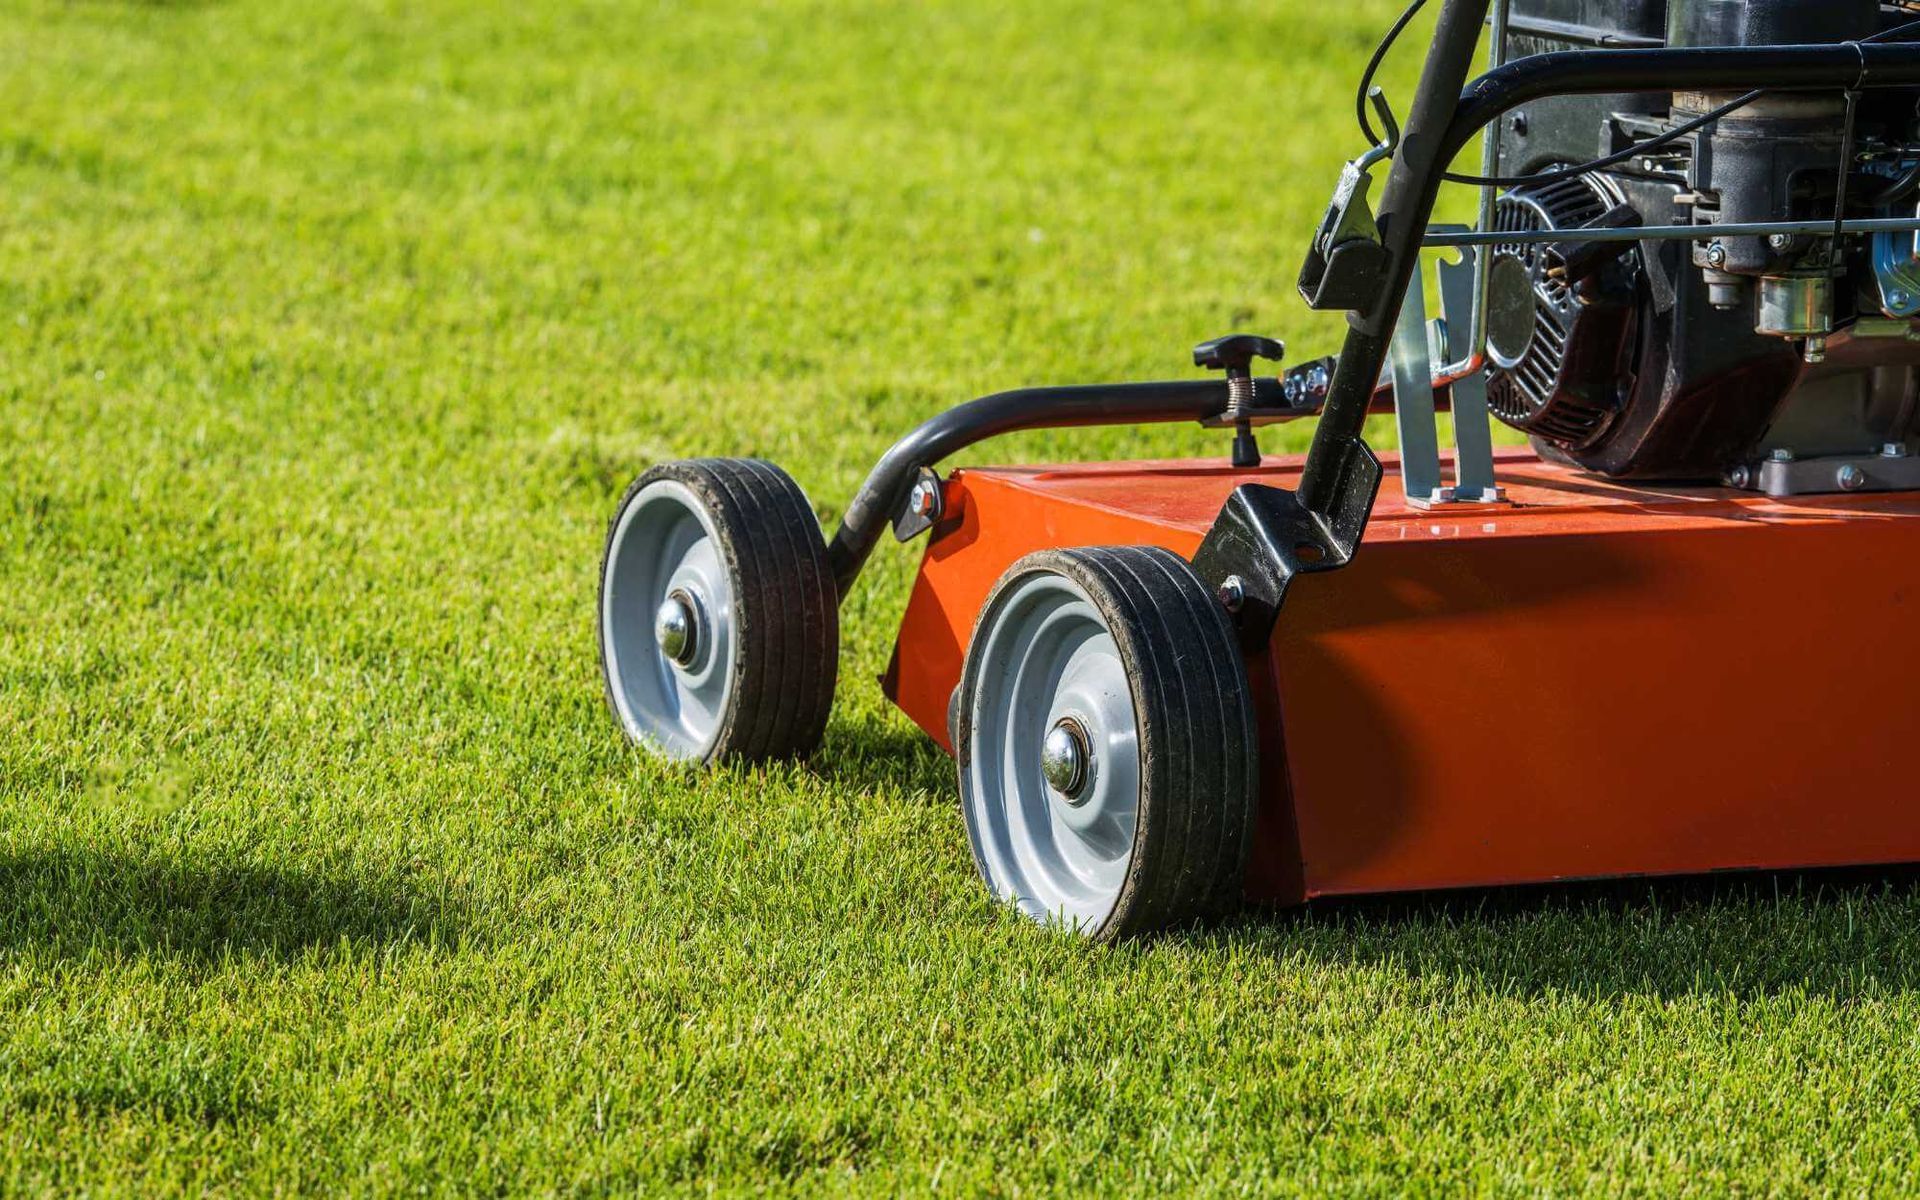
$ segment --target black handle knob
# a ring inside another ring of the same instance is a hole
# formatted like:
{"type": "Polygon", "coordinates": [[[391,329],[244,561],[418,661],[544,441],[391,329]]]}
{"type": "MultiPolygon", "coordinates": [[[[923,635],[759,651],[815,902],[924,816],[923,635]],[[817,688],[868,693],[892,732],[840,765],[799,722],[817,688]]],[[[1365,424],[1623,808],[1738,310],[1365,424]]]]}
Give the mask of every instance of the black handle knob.
{"type": "Polygon", "coordinates": [[[1251,414],[1254,407],[1254,384],[1251,377],[1250,364],[1256,357],[1279,362],[1284,356],[1284,346],[1276,339],[1250,334],[1232,334],[1206,341],[1194,347],[1193,358],[1197,367],[1226,371],[1228,400],[1224,415],[1234,423],[1236,429],[1232,457],[1233,464],[1240,468],[1258,467],[1261,459],[1251,427],[1251,414]]]}
{"type": "Polygon", "coordinates": [[[1236,372],[1246,372],[1255,358],[1279,361],[1284,357],[1284,345],[1276,339],[1250,334],[1232,334],[1207,341],[1193,347],[1193,358],[1195,365],[1203,368],[1236,372]]]}

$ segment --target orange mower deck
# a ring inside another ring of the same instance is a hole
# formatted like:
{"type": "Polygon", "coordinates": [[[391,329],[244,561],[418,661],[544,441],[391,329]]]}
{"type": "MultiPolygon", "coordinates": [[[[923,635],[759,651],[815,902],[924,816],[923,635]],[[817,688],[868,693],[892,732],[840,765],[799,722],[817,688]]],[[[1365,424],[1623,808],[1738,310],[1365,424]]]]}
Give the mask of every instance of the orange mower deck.
{"type": "MultiPolygon", "coordinates": [[[[1247,663],[1261,713],[1262,795],[1247,888],[1252,898],[1292,903],[1319,896],[1602,877],[1920,861],[1920,795],[1908,756],[1920,670],[1920,495],[1905,492],[1778,501],[1740,491],[1636,487],[1596,480],[1512,450],[1498,461],[1510,505],[1430,512],[1404,504],[1393,465],[1352,566],[1296,580],[1266,655],[1247,663]]],[[[1197,461],[961,470],[946,483],[946,511],[921,564],[885,685],[890,698],[949,751],[948,708],[974,622],[995,580],[1023,554],[1054,546],[1155,544],[1190,557],[1234,485],[1254,480],[1294,486],[1300,461],[1291,457],[1249,472],[1197,461]]]]}

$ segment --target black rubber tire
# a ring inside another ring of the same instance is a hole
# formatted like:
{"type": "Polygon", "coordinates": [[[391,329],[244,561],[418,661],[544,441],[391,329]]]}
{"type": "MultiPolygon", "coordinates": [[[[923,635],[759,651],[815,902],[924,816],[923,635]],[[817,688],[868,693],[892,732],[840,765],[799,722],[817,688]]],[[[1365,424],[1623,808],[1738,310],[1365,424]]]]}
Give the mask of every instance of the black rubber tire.
{"type": "MultiPolygon", "coordinates": [[[[778,466],[760,459],[705,458],[671,461],[651,467],[630,485],[610,520],[601,563],[600,604],[605,605],[613,538],[628,505],[652,482],[669,478],[689,488],[710,517],[734,597],[733,684],[715,741],[701,761],[759,762],[808,756],[820,745],[834,698],[839,657],[838,596],[817,518],[800,487],[778,466]]],[[[595,619],[605,697],[617,720],[604,623],[595,619]]]]}
{"type": "MultiPolygon", "coordinates": [[[[975,626],[975,637],[1011,584],[1033,572],[1054,572],[1078,584],[1093,602],[1120,651],[1138,723],[1141,762],[1138,818],[1128,870],[1115,905],[1101,925],[1081,932],[1103,943],[1157,932],[1223,916],[1241,906],[1259,779],[1257,734],[1251,692],[1236,636],[1220,603],[1183,558],[1158,547],[1095,547],[1034,552],[1019,561],[997,583],[975,626]]],[[[977,661],[970,651],[963,672],[956,755],[964,785],[972,750],[977,661]]]]}

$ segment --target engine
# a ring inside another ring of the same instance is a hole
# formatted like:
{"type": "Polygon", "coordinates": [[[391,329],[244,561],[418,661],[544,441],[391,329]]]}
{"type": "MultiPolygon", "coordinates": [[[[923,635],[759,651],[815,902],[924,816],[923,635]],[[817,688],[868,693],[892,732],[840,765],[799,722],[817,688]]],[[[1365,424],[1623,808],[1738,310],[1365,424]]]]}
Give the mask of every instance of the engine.
{"type": "MultiPolygon", "coordinates": [[[[1503,191],[1495,206],[1495,228],[1503,232],[1771,222],[1797,222],[1797,231],[1721,238],[1500,243],[1486,253],[1488,399],[1499,419],[1529,434],[1542,453],[1609,476],[1674,481],[1722,481],[1781,494],[1850,488],[1867,467],[1909,458],[1920,434],[1920,244],[1913,233],[1831,236],[1808,227],[1832,222],[1840,205],[1847,219],[1915,216],[1920,190],[1920,92],[1870,91],[1857,94],[1769,92],[1680,137],[1600,171],[1554,176],[1556,169],[1627,151],[1741,98],[1739,93],[1557,97],[1507,114],[1498,129],[1501,175],[1544,177],[1503,191]]],[[[1623,46],[1800,44],[1854,40],[1920,19],[1920,12],[1867,0],[1513,0],[1505,45],[1507,56],[1623,46]]]]}

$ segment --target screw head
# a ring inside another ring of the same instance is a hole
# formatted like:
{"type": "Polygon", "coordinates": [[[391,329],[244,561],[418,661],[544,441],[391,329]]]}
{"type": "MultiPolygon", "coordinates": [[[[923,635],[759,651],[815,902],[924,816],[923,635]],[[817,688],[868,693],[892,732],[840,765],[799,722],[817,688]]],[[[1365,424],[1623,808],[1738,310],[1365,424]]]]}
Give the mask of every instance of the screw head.
{"type": "Polygon", "coordinates": [[[1245,600],[1245,582],[1239,575],[1229,575],[1220,585],[1217,593],[1219,601],[1224,609],[1231,614],[1236,614],[1243,608],[1245,600]]]}
{"type": "Polygon", "coordinates": [[[1727,252],[1724,244],[1718,241],[1713,241],[1707,246],[1704,254],[1705,260],[1710,267],[1718,268],[1724,265],[1727,259],[1727,252]]]}
{"type": "Polygon", "coordinates": [[[1836,482],[1841,489],[1847,491],[1857,491],[1864,487],[1868,481],[1865,472],[1853,464],[1845,464],[1836,473],[1836,482]]]}
{"type": "Polygon", "coordinates": [[[1744,465],[1739,465],[1732,468],[1726,473],[1725,482],[1730,487],[1739,489],[1747,487],[1751,480],[1751,474],[1749,468],[1744,465]]]}
{"type": "Polygon", "coordinates": [[[1811,336],[1806,338],[1803,347],[1803,360],[1810,365],[1824,362],[1827,355],[1827,339],[1822,336],[1811,336]]]}
{"type": "Polygon", "coordinates": [[[1084,794],[1089,777],[1091,754],[1084,729],[1078,721],[1069,717],[1057,721],[1048,732],[1043,742],[1041,760],[1042,773],[1049,787],[1071,803],[1079,801],[1084,794]]]}
{"type": "Polygon", "coordinates": [[[937,501],[937,492],[935,486],[930,480],[922,479],[913,486],[909,498],[909,508],[915,514],[923,517],[932,515],[937,501]]]}
{"type": "Polygon", "coordinates": [[[1776,233],[1768,237],[1768,243],[1771,248],[1777,251],[1783,251],[1789,248],[1793,243],[1793,235],[1785,233],[1776,233]]]}
{"type": "Polygon", "coordinates": [[[654,626],[655,642],[668,660],[683,667],[692,663],[698,651],[698,618],[696,604],[688,593],[680,589],[674,589],[655,611],[654,626]]]}

